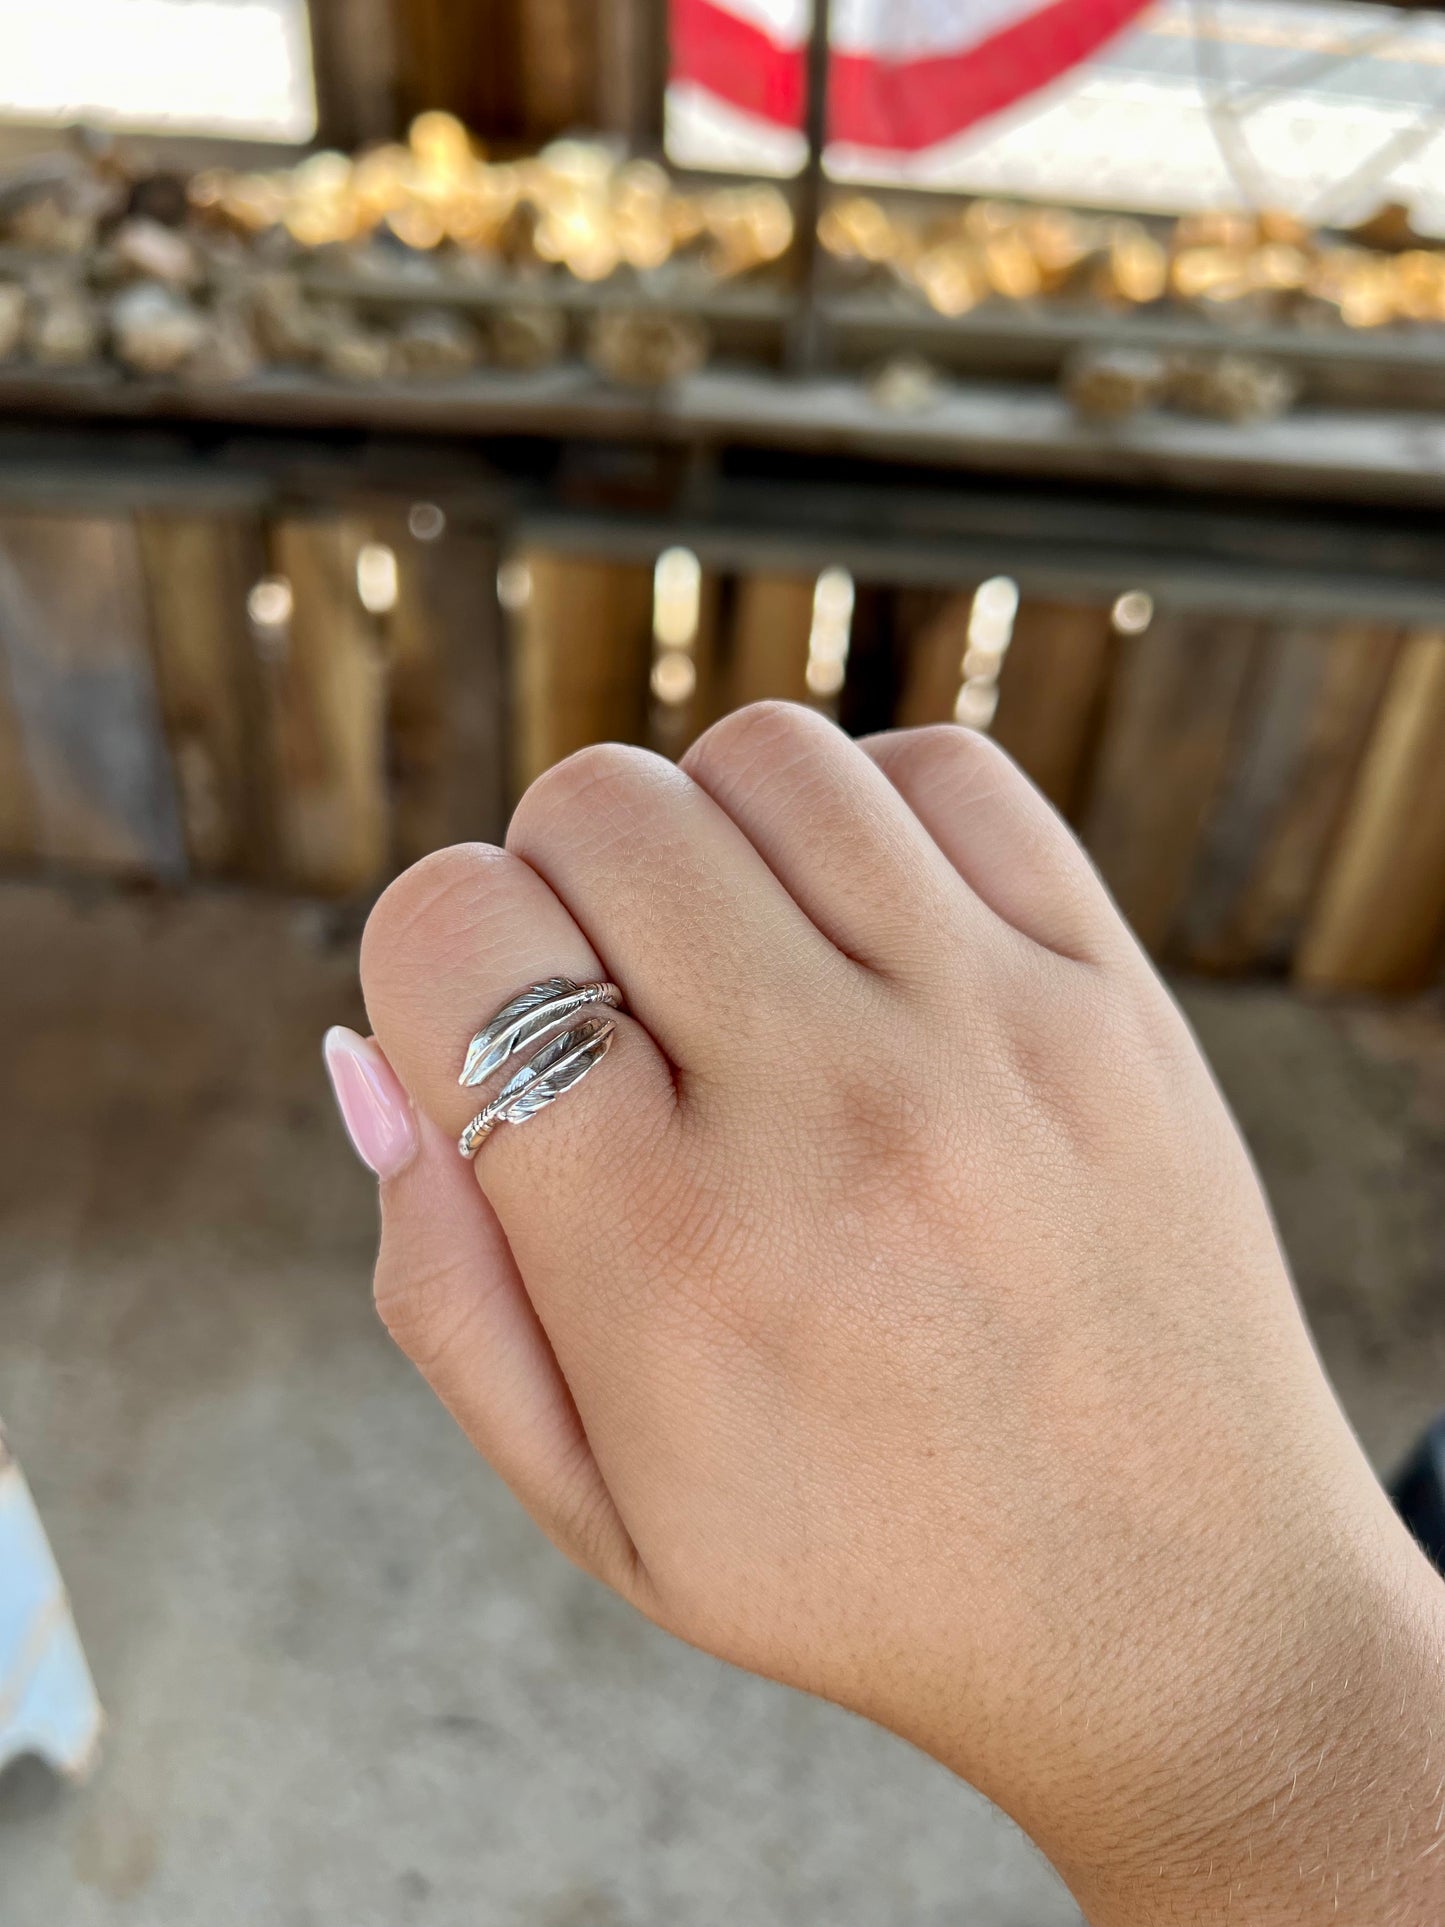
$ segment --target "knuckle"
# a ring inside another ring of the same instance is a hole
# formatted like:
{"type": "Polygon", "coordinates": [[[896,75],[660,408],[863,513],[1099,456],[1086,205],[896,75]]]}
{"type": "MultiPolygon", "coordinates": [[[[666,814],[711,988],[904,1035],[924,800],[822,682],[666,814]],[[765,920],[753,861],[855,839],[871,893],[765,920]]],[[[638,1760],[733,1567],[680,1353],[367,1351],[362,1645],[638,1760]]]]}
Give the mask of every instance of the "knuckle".
{"type": "Polygon", "coordinates": [[[476,1309],[470,1293],[464,1289],[463,1265],[460,1260],[421,1268],[396,1264],[383,1246],[373,1279],[373,1299],[382,1323],[395,1344],[427,1378],[432,1378],[464,1345],[466,1332],[476,1309]]]}
{"type": "Polygon", "coordinates": [[[370,913],[362,938],[360,964],[363,986],[369,993],[373,986],[408,976],[419,954],[432,959],[454,940],[464,941],[476,924],[480,905],[497,887],[508,859],[503,851],[483,844],[464,844],[437,851],[415,864],[390,884],[370,913]]]}
{"type": "Polygon", "coordinates": [[[689,770],[704,768],[726,773],[747,765],[760,756],[772,759],[806,753],[808,746],[816,741],[820,731],[832,728],[819,715],[803,706],[780,700],[762,700],[734,711],[715,723],[689,748],[682,765],[689,770]]]}
{"type": "Polygon", "coordinates": [[[948,723],[924,726],[899,737],[887,753],[887,759],[896,766],[906,763],[910,768],[914,781],[954,804],[967,801],[970,791],[1012,767],[1011,760],[999,746],[976,730],[948,723]]]}
{"type": "Polygon", "coordinates": [[[606,1489],[595,1476],[590,1476],[590,1453],[585,1444],[579,1447],[578,1458],[589,1462],[585,1472],[580,1464],[569,1478],[565,1467],[562,1489],[542,1514],[550,1538],[583,1570],[625,1591],[622,1569],[627,1562],[625,1536],[612,1501],[606,1489]]]}
{"type": "Polygon", "coordinates": [[[578,750],[535,779],[515,809],[507,841],[512,847],[546,837],[556,825],[581,813],[606,819],[629,816],[651,799],[661,783],[674,773],[670,764],[648,751],[624,744],[600,743],[578,750]]]}

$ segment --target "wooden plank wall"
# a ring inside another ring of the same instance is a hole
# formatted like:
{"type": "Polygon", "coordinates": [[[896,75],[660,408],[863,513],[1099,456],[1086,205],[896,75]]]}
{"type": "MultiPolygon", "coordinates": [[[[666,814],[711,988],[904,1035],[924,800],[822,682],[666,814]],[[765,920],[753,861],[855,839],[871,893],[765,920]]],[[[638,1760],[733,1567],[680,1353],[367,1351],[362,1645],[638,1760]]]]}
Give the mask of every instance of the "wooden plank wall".
{"type": "Polygon", "coordinates": [[[290,583],[294,610],[283,639],[268,663],[267,704],[283,871],[303,889],[333,896],[359,892],[385,868],[389,848],[384,736],[385,691],[382,643],[376,620],[362,606],[355,590],[357,561],[367,533],[358,523],[329,518],[280,521],[270,533],[270,558],[277,577],[290,583]]]}
{"type": "Polygon", "coordinates": [[[1025,598],[1015,618],[991,734],[1024,768],[1063,816],[1074,821],[1083,802],[1084,786],[1102,723],[1117,643],[1108,609],[1095,605],[1074,605],[1025,598]]]}
{"type": "Polygon", "coordinates": [[[1406,639],[1390,675],[1379,715],[1345,809],[1345,817],[1300,941],[1297,969],[1302,982],[1323,987],[1412,987],[1427,980],[1438,958],[1445,927],[1445,634],[1422,632],[1406,639]]]}
{"type": "Polygon", "coordinates": [[[597,741],[645,742],[648,728],[648,693],[652,643],[653,574],[644,566],[562,557],[531,549],[512,560],[523,571],[511,661],[517,695],[513,781],[518,795],[540,773],[575,750],[597,741]]]}
{"type": "Polygon", "coordinates": [[[246,595],[266,570],[264,537],[258,522],[232,517],[152,513],[138,517],[136,527],[142,569],[149,596],[152,666],[172,762],[189,868],[198,875],[264,881],[276,875],[276,832],[269,776],[261,750],[265,725],[261,663],[246,622],[246,595]]]}
{"type": "Polygon", "coordinates": [[[895,721],[899,727],[912,728],[951,720],[961,687],[973,591],[952,591],[934,596],[912,594],[905,599],[904,623],[906,642],[895,721]]]}
{"type": "Polygon", "coordinates": [[[403,504],[336,513],[0,517],[0,855],[7,864],[171,883],[217,878],[325,896],[364,898],[418,855],[461,837],[499,838],[514,797],[551,763],[592,741],[632,741],[675,756],[718,715],[764,697],[814,703],[856,730],[947,721],[963,699],[1080,832],[1121,907],[1150,949],[1171,964],[1211,971],[1290,973],[1312,988],[1405,992],[1433,980],[1445,948],[1445,633],[1156,607],[1143,633],[1120,634],[1109,601],[1021,598],[1003,646],[974,620],[974,592],[859,586],[845,687],[809,689],[816,580],[806,575],[701,573],[696,634],[682,644],[654,641],[652,568],[531,547],[506,557],[509,613],[497,605],[498,547],[489,531],[448,525],[438,541],[414,536],[403,504]],[[384,607],[362,605],[357,564],[378,543],[394,557],[394,595],[384,607]]]}
{"type": "Polygon", "coordinates": [[[731,639],[724,666],[724,712],[758,701],[773,700],[807,702],[806,672],[816,583],[814,578],[759,573],[747,576],[737,583],[731,639]]]}
{"type": "Polygon", "coordinates": [[[267,518],[170,512],[135,516],[0,516],[0,856],[11,866],[166,883],[215,878],[331,897],[366,896],[395,870],[448,841],[503,834],[509,788],[505,670],[495,594],[496,546],[490,534],[451,527],[435,542],[412,537],[404,509],[343,515],[282,514],[267,518]],[[397,558],[393,605],[370,613],[358,594],[357,562],[365,545],[381,543],[397,558]],[[283,595],[278,609],[252,594],[260,583],[283,595]]]}
{"type": "Polygon", "coordinates": [[[397,606],[381,623],[386,665],[387,712],[384,721],[391,805],[391,868],[401,869],[429,851],[457,840],[497,840],[505,825],[510,782],[505,753],[508,696],[500,618],[494,590],[498,565],[497,543],[489,532],[453,527],[442,541],[411,542],[402,516],[395,514],[374,517],[370,536],[390,546],[399,558],[397,606]]]}
{"type": "Polygon", "coordinates": [[[1245,619],[1163,614],[1142,634],[1125,638],[1105,717],[1082,828],[1084,839],[1122,911],[1150,951],[1164,951],[1179,918],[1224,775],[1262,638],[1259,625],[1245,619]]]}
{"type": "Polygon", "coordinates": [[[26,804],[36,856],[72,870],[176,879],[186,870],[182,822],[149,653],[149,626],[137,532],[127,520],[24,514],[0,520],[0,614],[9,702],[23,744],[26,804]]]}
{"type": "Polygon", "coordinates": [[[1239,720],[1227,782],[1216,800],[1193,878],[1180,936],[1181,953],[1196,967],[1215,970],[1285,969],[1299,946],[1403,640],[1389,629],[1362,624],[1330,625],[1296,623],[1268,631],[1259,638],[1249,699],[1239,720]]]}

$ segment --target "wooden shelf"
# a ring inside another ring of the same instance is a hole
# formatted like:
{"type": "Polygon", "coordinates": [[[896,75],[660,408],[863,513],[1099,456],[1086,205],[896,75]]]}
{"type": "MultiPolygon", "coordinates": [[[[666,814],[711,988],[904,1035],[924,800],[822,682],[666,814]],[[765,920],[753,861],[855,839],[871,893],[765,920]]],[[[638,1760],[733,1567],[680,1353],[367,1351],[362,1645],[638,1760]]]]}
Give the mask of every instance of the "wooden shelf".
{"type": "Polygon", "coordinates": [[[957,319],[938,315],[902,289],[828,293],[818,307],[829,346],[846,363],[908,352],[969,374],[1052,376],[1071,354],[1090,349],[1144,349],[1169,354],[1243,354],[1279,363],[1298,377],[1310,399],[1394,404],[1412,409],[1445,405],[1445,326],[1423,323],[1357,330],[1327,319],[1295,324],[1233,316],[1225,306],[1214,316],[1163,302],[1121,311],[1078,300],[989,301],[957,319]]]}
{"type": "Polygon", "coordinates": [[[803,379],[718,365],[657,391],[624,390],[577,363],[528,376],[481,369],[461,379],[352,386],[305,372],[273,371],[227,387],[127,379],[109,370],[41,371],[19,366],[0,369],[0,414],[16,419],[375,431],[448,438],[537,437],[787,449],[976,472],[1024,474],[1126,486],[1426,504],[1445,501],[1445,412],[1302,407],[1277,421],[1235,425],[1152,412],[1111,427],[1085,423],[1055,391],[1035,384],[945,381],[918,414],[891,413],[876,402],[862,382],[842,377],[803,379]]]}

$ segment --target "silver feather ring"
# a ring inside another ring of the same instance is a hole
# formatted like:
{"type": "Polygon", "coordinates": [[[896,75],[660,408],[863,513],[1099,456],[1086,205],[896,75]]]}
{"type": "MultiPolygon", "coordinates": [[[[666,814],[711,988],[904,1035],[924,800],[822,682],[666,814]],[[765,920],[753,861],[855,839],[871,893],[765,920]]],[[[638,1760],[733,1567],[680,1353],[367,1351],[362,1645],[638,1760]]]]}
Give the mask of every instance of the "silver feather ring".
{"type": "Polygon", "coordinates": [[[514,1057],[562,1025],[566,1026],[509,1078],[495,1098],[470,1122],[457,1143],[461,1155],[469,1160],[499,1123],[520,1123],[539,1113],[576,1084],[605,1056],[617,1031],[614,1023],[591,1017],[576,1025],[570,1021],[590,1006],[624,1007],[618,986],[607,982],[576,983],[562,976],[531,985],[506,1005],[470,1042],[458,1083],[477,1087],[514,1057]]]}

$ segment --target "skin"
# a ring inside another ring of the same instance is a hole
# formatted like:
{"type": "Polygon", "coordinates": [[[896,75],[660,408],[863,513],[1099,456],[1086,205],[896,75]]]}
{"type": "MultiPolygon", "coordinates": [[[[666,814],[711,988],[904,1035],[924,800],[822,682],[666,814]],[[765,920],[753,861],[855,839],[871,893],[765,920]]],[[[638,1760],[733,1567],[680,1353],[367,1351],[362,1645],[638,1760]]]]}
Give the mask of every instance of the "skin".
{"type": "Polygon", "coordinates": [[[1187,1027],[1069,832],[1006,757],[978,735],[948,726],[852,743],[810,711],[766,704],[729,716],[674,766],[635,748],[588,749],[540,778],[518,807],[505,850],[469,845],[432,856],[393,884],[369,920],[361,961],[369,1016],[416,1120],[402,1167],[385,1173],[377,1300],[389,1329],[485,1456],[560,1549],[662,1626],[728,1661],[846,1705],[922,1746],[1008,1811],[1052,1858],[1094,1924],[1373,1922],[1436,1927],[1445,1915],[1445,1590],[1393,1516],[1333,1398],[1308,1338],[1255,1172],[1187,1027]],[[534,1121],[498,1130],[468,1168],[451,1142],[477,1105],[455,1080],[468,1036],[525,983],[558,973],[618,981],[629,1003],[607,1061],[534,1121]]]}

